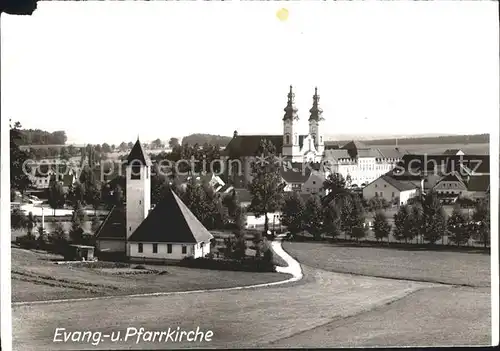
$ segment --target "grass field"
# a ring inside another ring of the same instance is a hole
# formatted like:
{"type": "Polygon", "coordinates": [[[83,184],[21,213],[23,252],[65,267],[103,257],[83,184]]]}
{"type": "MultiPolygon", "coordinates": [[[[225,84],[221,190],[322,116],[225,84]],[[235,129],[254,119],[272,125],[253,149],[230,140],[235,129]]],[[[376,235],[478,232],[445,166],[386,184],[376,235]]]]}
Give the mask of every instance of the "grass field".
{"type": "Polygon", "coordinates": [[[96,296],[122,295],[159,292],[223,288],[264,283],[288,279],[289,275],[277,273],[262,273],[223,271],[196,269],[172,266],[145,266],[146,269],[159,271],[152,274],[116,274],[124,272],[118,269],[110,269],[88,268],[83,266],[61,265],[54,264],[53,260],[63,259],[62,257],[46,253],[42,251],[31,251],[12,247],[12,301],[31,301],[51,299],[61,299],[96,296]]]}
{"type": "Polygon", "coordinates": [[[403,279],[480,287],[489,287],[491,279],[490,272],[490,255],[481,253],[442,252],[428,251],[412,251],[384,248],[360,247],[343,247],[325,243],[312,243],[284,242],[283,247],[291,256],[296,258],[303,264],[313,267],[335,272],[348,273],[379,277],[403,279]]]}

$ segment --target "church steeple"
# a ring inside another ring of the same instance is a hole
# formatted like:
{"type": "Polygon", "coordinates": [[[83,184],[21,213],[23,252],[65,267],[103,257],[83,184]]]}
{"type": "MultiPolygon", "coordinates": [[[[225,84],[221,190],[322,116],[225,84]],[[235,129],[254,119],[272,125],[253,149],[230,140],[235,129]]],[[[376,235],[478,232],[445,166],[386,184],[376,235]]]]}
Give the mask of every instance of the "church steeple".
{"type": "Polygon", "coordinates": [[[293,92],[293,88],[291,84],[290,86],[290,90],[288,94],[288,98],[287,105],[284,109],[285,113],[283,118],[284,122],[286,120],[298,120],[299,118],[297,113],[298,111],[294,103],[295,94],[293,92]]]}
{"type": "Polygon", "coordinates": [[[318,90],[316,86],[315,88],[315,93],[313,96],[313,105],[311,109],[309,110],[310,114],[309,121],[313,120],[318,121],[324,120],[323,119],[322,115],[323,111],[319,106],[319,103],[320,97],[318,94],[318,90]]]}

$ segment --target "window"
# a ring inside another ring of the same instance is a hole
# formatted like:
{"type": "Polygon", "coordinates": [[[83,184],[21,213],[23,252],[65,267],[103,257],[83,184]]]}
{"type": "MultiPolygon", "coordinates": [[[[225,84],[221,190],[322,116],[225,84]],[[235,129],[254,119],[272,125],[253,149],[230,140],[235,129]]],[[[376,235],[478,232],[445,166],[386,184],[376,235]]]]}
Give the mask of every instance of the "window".
{"type": "Polygon", "coordinates": [[[170,254],[172,253],[172,244],[167,244],[167,253],[170,254]]]}
{"type": "Polygon", "coordinates": [[[386,186],[388,185],[384,184],[384,188],[388,187],[386,186]]]}
{"type": "Polygon", "coordinates": [[[141,179],[141,165],[139,164],[133,164],[131,168],[131,179],[133,180],[137,180],[141,179]]]}
{"type": "Polygon", "coordinates": [[[182,254],[186,254],[187,252],[187,247],[183,245],[182,248],[182,254]]]}
{"type": "Polygon", "coordinates": [[[149,167],[146,167],[146,179],[150,178],[149,177],[149,167]]]}
{"type": "Polygon", "coordinates": [[[158,253],[158,245],[159,244],[155,243],[153,245],[153,253],[158,253]]]}
{"type": "Polygon", "coordinates": [[[395,193],[393,191],[392,193],[392,198],[396,197],[395,196],[395,193]]]}
{"type": "Polygon", "coordinates": [[[129,226],[129,231],[131,231],[131,226],[129,226]]]}
{"type": "Polygon", "coordinates": [[[142,204],[142,202],[143,201],[139,200],[139,204],[142,204]]]}
{"type": "Polygon", "coordinates": [[[143,253],[143,245],[142,243],[138,243],[138,253],[143,253]]]}
{"type": "Polygon", "coordinates": [[[376,183],[375,186],[376,189],[378,187],[376,183]]]}
{"type": "Polygon", "coordinates": [[[285,136],[285,144],[289,144],[290,142],[290,137],[287,133],[285,136]]]}
{"type": "Polygon", "coordinates": [[[311,182],[314,184],[316,184],[316,181],[311,182]]]}

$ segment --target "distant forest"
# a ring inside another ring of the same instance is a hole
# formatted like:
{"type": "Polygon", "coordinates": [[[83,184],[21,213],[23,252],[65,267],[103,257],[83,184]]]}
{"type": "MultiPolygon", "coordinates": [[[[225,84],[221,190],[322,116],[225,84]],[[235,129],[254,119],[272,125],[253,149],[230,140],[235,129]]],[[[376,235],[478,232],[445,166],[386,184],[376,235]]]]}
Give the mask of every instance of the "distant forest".
{"type": "MultiPolygon", "coordinates": [[[[458,135],[446,136],[424,137],[397,138],[397,145],[424,145],[428,144],[432,145],[447,144],[468,144],[489,143],[489,134],[478,134],[474,135],[458,135]]],[[[362,143],[372,146],[383,145],[396,145],[396,138],[391,138],[389,139],[362,140],[362,143]]],[[[345,140],[343,141],[326,141],[325,144],[336,144],[343,145],[351,140],[345,140]]]]}
{"type": "Polygon", "coordinates": [[[217,145],[225,147],[233,137],[208,134],[191,134],[182,138],[182,144],[195,145],[195,144],[202,145],[206,143],[213,145],[217,145]]]}
{"type": "Polygon", "coordinates": [[[20,140],[18,140],[18,145],[65,145],[67,138],[65,131],[60,131],[48,132],[43,130],[37,129],[22,129],[22,133],[20,133],[20,140]]]}

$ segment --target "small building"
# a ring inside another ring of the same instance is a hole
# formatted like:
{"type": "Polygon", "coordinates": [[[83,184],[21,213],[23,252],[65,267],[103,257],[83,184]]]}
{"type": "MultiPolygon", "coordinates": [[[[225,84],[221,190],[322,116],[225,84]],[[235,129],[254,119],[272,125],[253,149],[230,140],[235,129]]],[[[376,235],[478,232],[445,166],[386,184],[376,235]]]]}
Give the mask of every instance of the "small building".
{"type": "Polygon", "coordinates": [[[80,245],[69,245],[67,250],[65,254],[65,260],[86,261],[93,261],[94,259],[94,247],[92,246],[80,245]]]}
{"type": "Polygon", "coordinates": [[[470,176],[467,185],[467,197],[472,198],[470,199],[477,200],[482,199],[488,196],[490,188],[490,175],[478,175],[476,176],[470,176]]]}
{"type": "Polygon", "coordinates": [[[398,198],[398,205],[406,204],[408,200],[418,195],[420,190],[418,185],[413,182],[398,180],[388,175],[383,175],[372,182],[363,188],[363,199],[369,200],[374,197],[379,197],[384,199],[389,203],[394,203],[398,198]]]}
{"type": "Polygon", "coordinates": [[[460,149],[448,149],[444,151],[443,155],[451,155],[455,156],[456,155],[465,155],[465,153],[460,149]]]}
{"type": "Polygon", "coordinates": [[[441,178],[434,187],[433,189],[438,195],[441,200],[446,203],[450,203],[455,201],[458,197],[466,195],[467,191],[467,186],[465,182],[461,176],[457,173],[454,172],[441,178]]]}

